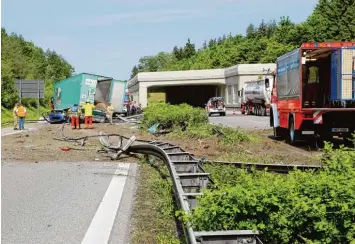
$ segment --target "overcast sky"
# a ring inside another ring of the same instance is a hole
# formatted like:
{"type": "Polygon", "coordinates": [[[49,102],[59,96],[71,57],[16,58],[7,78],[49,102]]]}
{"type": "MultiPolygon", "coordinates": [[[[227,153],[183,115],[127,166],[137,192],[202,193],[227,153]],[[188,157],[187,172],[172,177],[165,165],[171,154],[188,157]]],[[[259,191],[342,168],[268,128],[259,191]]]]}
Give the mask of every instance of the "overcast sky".
{"type": "Polygon", "coordinates": [[[245,34],[246,27],[251,23],[257,25],[263,20],[279,20],[281,16],[289,16],[293,21],[298,23],[306,19],[312,11],[318,0],[174,0],[96,0],[76,1],[62,0],[58,1],[42,0],[3,0],[1,25],[6,28],[7,32],[21,34],[26,39],[45,49],[49,48],[61,55],[74,66],[76,73],[86,72],[113,77],[117,79],[128,79],[132,68],[142,56],[153,55],[160,51],[171,51],[175,45],[183,46],[188,38],[199,48],[205,40],[230,33],[234,34],[245,34]]]}

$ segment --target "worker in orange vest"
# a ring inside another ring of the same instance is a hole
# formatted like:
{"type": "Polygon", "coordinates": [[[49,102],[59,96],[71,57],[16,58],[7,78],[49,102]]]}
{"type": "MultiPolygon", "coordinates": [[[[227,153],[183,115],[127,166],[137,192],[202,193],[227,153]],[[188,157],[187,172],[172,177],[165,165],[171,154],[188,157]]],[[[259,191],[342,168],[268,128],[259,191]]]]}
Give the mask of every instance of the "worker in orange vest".
{"type": "Polygon", "coordinates": [[[14,126],[14,130],[18,130],[18,121],[19,119],[16,113],[16,111],[19,105],[20,104],[16,103],[14,108],[13,111],[14,126]]]}
{"type": "Polygon", "coordinates": [[[24,130],[24,125],[25,121],[26,113],[27,112],[25,107],[21,104],[20,103],[16,110],[16,115],[18,116],[19,120],[19,128],[20,130],[24,130]]]}
{"type": "Polygon", "coordinates": [[[89,127],[91,129],[93,128],[92,124],[92,120],[93,110],[95,107],[95,105],[91,104],[91,102],[92,101],[88,100],[87,101],[82,107],[85,111],[84,116],[85,114],[85,127],[83,128],[87,129],[89,127]]]}
{"type": "Polygon", "coordinates": [[[79,129],[80,127],[80,122],[81,108],[76,104],[75,103],[73,107],[69,109],[69,113],[71,114],[71,128],[74,129],[79,129]]]}

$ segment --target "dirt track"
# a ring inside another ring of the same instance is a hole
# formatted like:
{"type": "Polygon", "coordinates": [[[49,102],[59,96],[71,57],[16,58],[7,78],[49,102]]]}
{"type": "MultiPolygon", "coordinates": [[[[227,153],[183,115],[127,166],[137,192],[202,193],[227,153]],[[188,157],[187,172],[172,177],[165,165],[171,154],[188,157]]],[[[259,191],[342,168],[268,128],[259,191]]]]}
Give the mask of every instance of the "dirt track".
{"type": "MultiPolygon", "coordinates": [[[[233,146],[225,147],[218,143],[217,139],[202,140],[172,139],[166,136],[155,137],[146,133],[142,133],[135,124],[122,124],[118,125],[100,124],[94,124],[94,129],[88,130],[71,130],[67,124],[64,130],[65,136],[76,138],[91,135],[98,135],[100,130],[107,133],[117,133],[128,137],[135,135],[138,139],[157,140],[170,142],[183,148],[198,157],[204,156],[208,159],[216,159],[234,161],[274,162],[293,163],[314,163],[314,159],[310,159],[317,153],[307,151],[299,148],[290,146],[283,142],[275,141],[267,137],[271,133],[267,130],[253,131],[261,140],[257,143],[244,143],[233,146]]],[[[90,138],[83,147],[74,142],[66,142],[54,140],[53,138],[59,125],[46,125],[39,130],[2,137],[2,161],[20,161],[33,162],[64,161],[111,160],[98,152],[96,151],[101,148],[98,138],[90,138]],[[71,147],[75,149],[67,152],[62,151],[59,147],[71,147]]],[[[134,160],[131,158],[125,158],[126,161],[134,160]]]]}

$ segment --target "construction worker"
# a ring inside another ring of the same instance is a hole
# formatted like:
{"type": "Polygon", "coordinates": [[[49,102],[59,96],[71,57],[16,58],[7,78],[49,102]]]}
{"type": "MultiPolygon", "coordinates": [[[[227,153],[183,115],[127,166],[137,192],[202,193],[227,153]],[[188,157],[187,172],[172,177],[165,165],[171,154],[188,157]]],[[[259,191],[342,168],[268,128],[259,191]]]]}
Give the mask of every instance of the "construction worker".
{"type": "Polygon", "coordinates": [[[80,119],[81,111],[80,107],[76,104],[74,104],[72,108],[69,110],[71,114],[71,128],[74,129],[79,129],[80,127],[80,119]]]}
{"type": "Polygon", "coordinates": [[[113,120],[112,122],[113,116],[114,108],[110,102],[109,105],[107,108],[107,117],[109,120],[110,124],[113,124],[113,120]]]}
{"type": "Polygon", "coordinates": [[[14,130],[18,130],[18,121],[19,119],[17,115],[16,111],[19,105],[20,104],[16,103],[13,109],[13,113],[14,125],[14,130]]]}
{"type": "Polygon", "coordinates": [[[89,125],[90,130],[91,129],[93,128],[92,125],[92,118],[93,110],[95,107],[92,103],[91,105],[91,101],[88,99],[84,105],[82,107],[85,111],[85,129],[87,129],[89,125]]]}
{"type": "Polygon", "coordinates": [[[53,109],[54,111],[54,99],[55,98],[51,97],[50,106],[52,111],[53,109]]]}
{"type": "Polygon", "coordinates": [[[308,80],[306,88],[305,105],[306,106],[308,107],[311,103],[312,108],[316,106],[318,90],[319,86],[319,68],[315,66],[311,66],[308,70],[308,80]]]}
{"type": "Polygon", "coordinates": [[[135,115],[137,110],[136,107],[136,101],[132,101],[134,102],[131,102],[131,108],[130,106],[131,114],[134,115],[135,115]]]}
{"type": "Polygon", "coordinates": [[[24,125],[25,121],[26,113],[27,112],[25,107],[21,104],[19,104],[16,110],[16,115],[18,116],[19,120],[19,130],[24,130],[24,125]]]}

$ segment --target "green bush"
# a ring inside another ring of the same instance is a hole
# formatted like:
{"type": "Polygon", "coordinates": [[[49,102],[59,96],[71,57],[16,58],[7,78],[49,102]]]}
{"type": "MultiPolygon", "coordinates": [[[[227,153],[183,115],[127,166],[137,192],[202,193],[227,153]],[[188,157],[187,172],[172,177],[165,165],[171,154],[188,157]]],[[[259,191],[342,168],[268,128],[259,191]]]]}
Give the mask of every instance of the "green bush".
{"type": "Polygon", "coordinates": [[[218,167],[208,166],[210,171],[219,188],[218,190],[206,190],[203,196],[199,198],[199,205],[188,215],[183,218],[190,221],[197,231],[229,230],[238,229],[252,229],[261,232],[264,243],[355,243],[355,152],[349,149],[341,148],[336,150],[332,149],[330,145],[326,145],[323,158],[324,166],[316,172],[311,171],[307,172],[296,171],[283,175],[262,171],[248,171],[244,169],[237,169],[230,167],[218,167]]]}
{"type": "Polygon", "coordinates": [[[164,126],[168,127],[179,126],[180,123],[187,122],[191,125],[202,124],[208,122],[208,117],[204,110],[200,108],[194,108],[186,104],[176,105],[171,105],[163,103],[159,103],[157,104],[153,104],[146,109],[145,109],[142,122],[145,126],[149,127],[157,123],[159,123],[164,126]]]}
{"type": "Polygon", "coordinates": [[[142,123],[147,128],[157,123],[161,124],[164,128],[170,128],[174,131],[169,135],[172,137],[176,137],[194,139],[203,139],[220,137],[220,142],[226,145],[233,145],[237,143],[253,141],[255,138],[239,128],[230,128],[219,125],[213,125],[209,123],[207,114],[205,110],[200,108],[195,108],[187,104],[175,105],[171,105],[163,103],[155,103],[147,108],[144,113],[142,123]],[[187,122],[188,126],[184,130],[181,125],[183,122],[187,122]],[[223,137],[218,134],[218,130],[224,135],[223,137]]]}

